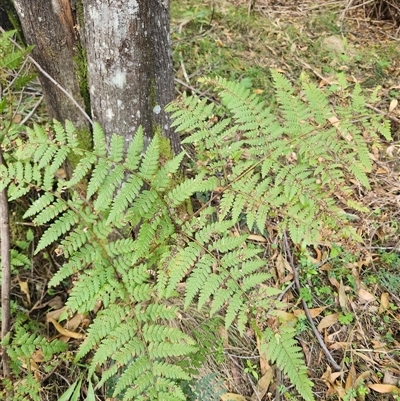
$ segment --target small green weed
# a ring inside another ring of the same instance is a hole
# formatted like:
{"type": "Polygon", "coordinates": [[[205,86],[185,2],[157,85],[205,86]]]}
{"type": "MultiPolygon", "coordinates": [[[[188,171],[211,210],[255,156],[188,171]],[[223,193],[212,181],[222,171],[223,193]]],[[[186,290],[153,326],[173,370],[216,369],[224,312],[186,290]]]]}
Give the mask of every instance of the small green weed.
{"type": "Polygon", "coordinates": [[[375,279],[379,284],[386,288],[389,292],[396,293],[400,292],[400,255],[394,252],[386,252],[382,251],[380,254],[380,261],[381,265],[377,274],[371,274],[367,277],[371,280],[371,277],[375,279]]]}
{"type": "Polygon", "coordinates": [[[257,365],[253,364],[250,360],[246,360],[246,366],[244,370],[244,372],[249,374],[255,378],[257,380],[259,379],[258,368],[257,370],[257,365]]]}
{"type": "Polygon", "coordinates": [[[310,329],[310,326],[307,318],[305,314],[303,315],[301,315],[297,318],[296,329],[297,334],[299,334],[310,329]]]}
{"type": "Polygon", "coordinates": [[[344,312],[346,313],[341,313],[338,318],[338,321],[343,325],[347,325],[352,323],[354,319],[354,315],[348,312],[344,312]]]}

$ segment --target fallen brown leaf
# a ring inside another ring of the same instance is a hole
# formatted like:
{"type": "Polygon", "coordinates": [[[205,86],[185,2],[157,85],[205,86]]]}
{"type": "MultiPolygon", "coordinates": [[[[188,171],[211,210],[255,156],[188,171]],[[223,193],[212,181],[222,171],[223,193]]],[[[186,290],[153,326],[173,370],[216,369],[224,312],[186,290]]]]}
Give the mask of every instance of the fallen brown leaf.
{"type": "Polygon", "coordinates": [[[361,288],[360,288],[358,292],[359,300],[362,304],[373,302],[375,299],[374,295],[365,290],[361,288]]]}
{"type": "Polygon", "coordinates": [[[398,384],[398,377],[397,377],[394,375],[392,373],[389,369],[385,369],[385,371],[383,379],[383,384],[395,385],[398,384]]]}
{"type": "Polygon", "coordinates": [[[18,281],[21,292],[26,295],[27,303],[29,306],[31,303],[30,293],[29,290],[28,281],[21,281],[18,277],[18,281]]]}
{"type": "Polygon", "coordinates": [[[400,393],[400,388],[396,386],[388,384],[368,384],[368,387],[373,390],[380,393],[400,393]]]}
{"type": "Polygon", "coordinates": [[[274,310],[276,311],[271,311],[271,314],[278,317],[281,322],[296,322],[297,320],[295,314],[291,313],[281,310],[274,310]]]}
{"type": "Polygon", "coordinates": [[[391,100],[389,107],[389,113],[393,111],[398,105],[398,100],[395,98],[391,100]]]}
{"type": "Polygon", "coordinates": [[[263,399],[264,396],[268,390],[268,389],[273,378],[273,375],[274,371],[271,367],[259,380],[256,386],[256,388],[251,398],[251,400],[257,401],[263,399]]]}
{"type": "Polygon", "coordinates": [[[325,395],[330,396],[337,394],[339,398],[339,399],[343,398],[346,392],[342,385],[336,383],[336,379],[337,379],[344,373],[342,372],[336,372],[332,373],[332,369],[328,366],[326,371],[324,373],[321,378],[326,384],[328,387],[327,394],[325,395]]]}
{"type": "Polygon", "coordinates": [[[59,324],[55,319],[51,318],[50,317],[48,321],[52,323],[58,332],[63,335],[70,338],[81,339],[85,338],[85,335],[81,333],[77,333],[66,329],[59,324]]]}
{"type": "Polygon", "coordinates": [[[356,378],[357,372],[356,374],[356,370],[354,364],[352,364],[348,373],[346,381],[345,388],[346,391],[352,388],[353,388],[356,378]]]}
{"type": "Polygon", "coordinates": [[[342,280],[340,281],[339,294],[338,293],[339,300],[339,304],[344,311],[348,311],[348,307],[347,304],[348,298],[345,291],[345,287],[342,280]]]}
{"type": "Polygon", "coordinates": [[[239,394],[233,393],[227,393],[223,395],[222,394],[221,399],[223,401],[247,401],[245,397],[239,394]]]}
{"type": "Polygon", "coordinates": [[[365,382],[371,376],[371,372],[368,370],[363,372],[362,372],[357,378],[354,384],[354,388],[357,388],[365,382]]]}
{"type": "Polygon", "coordinates": [[[287,261],[282,255],[283,254],[279,254],[276,259],[275,265],[276,267],[278,277],[280,282],[282,283],[283,278],[287,275],[287,272],[292,273],[293,273],[293,271],[290,265],[287,261]]]}
{"type": "Polygon", "coordinates": [[[248,239],[253,241],[262,242],[267,242],[266,238],[260,235],[258,235],[252,234],[248,236],[248,239]]]}
{"type": "MultiPolygon", "coordinates": [[[[315,308],[309,309],[310,314],[312,318],[314,318],[320,315],[326,308],[327,307],[318,307],[320,308],[315,308]]],[[[298,317],[300,316],[304,316],[305,314],[304,310],[300,309],[297,309],[293,311],[294,316],[298,317]]]]}
{"type": "Polygon", "coordinates": [[[74,331],[79,327],[86,317],[86,315],[77,313],[72,318],[68,320],[65,326],[65,329],[72,331],[74,331]]]}
{"type": "Polygon", "coordinates": [[[329,327],[338,322],[339,313],[334,313],[323,318],[320,322],[317,327],[319,331],[322,331],[324,329],[329,327]]]}
{"type": "Polygon", "coordinates": [[[389,298],[389,294],[385,292],[381,294],[381,298],[380,303],[379,313],[383,313],[385,311],[389,309],[390,305],[389,298]]]}
{"type": "Polygon", "coordinates": [[[36,363],[40,363],[44,361],[44,356],[42,350],[38,350],[34,352],[31,357],[31,362],[34,361],[36,363]]]}
{"type": "Polygon", "coordinates": [[[63,307],[62,308],[48,312],[46,315],[46,323],[48,323],[52,320],[50,319],[58,320],[63,313],[64,313],[66,309],[67,308],[63,307]]]}
{"type": "Polygon", "coordinates": [[[262,344],[259,337],[257,336],[256,335],[257,345],[257,349],[259,353],[260,356],[260,360],[259,360],[261,375],[263,376],[267,371],[271,369],[271,367],[266,357],[266,353],[262,351],[262,344]]]}

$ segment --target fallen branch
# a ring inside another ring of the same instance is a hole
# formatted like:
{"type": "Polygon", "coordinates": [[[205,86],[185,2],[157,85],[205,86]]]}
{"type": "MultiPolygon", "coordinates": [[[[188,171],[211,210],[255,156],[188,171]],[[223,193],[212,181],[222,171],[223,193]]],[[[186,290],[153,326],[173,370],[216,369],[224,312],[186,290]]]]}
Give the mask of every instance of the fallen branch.
{"type": "MultiPolygon", "coordinates": [[[[1,244],[0,249],[2,272],[2,286],[1,299],[2,311],[1,334],[1,340],[3,340],[9,332],[10,328],[10,299],[11,277],[10,245],[9,216],[7,190],[5,189],[0,191],[0,236],[1,244]]],[[[9,357],[4,346],[2,346],[3,377],[9,378],[11,374],[9,361],[9,357]]],[[[1,146],[0,149],[0,165],[4,164],[3,156],[1,146]]]]}
{"type": "MultiPolygon", "coordinates": [[[[336,362],[331,354],[328,349],[321,335],[317,329],[315,325],[308,307],[305,301],[302,298],[302,305],[308,320],[315,335],[320,345],[332,368],[336,371],[341,371],[342,367],[336,362]]],[[[300,294],[301,288],[297,269],[294,262],[293,254],[287,250],[289,250],[288,238],[285,232],[284,237],[285,247],[287,251],[287,255],[289,259],[288,261],[293,271],[294,279],[296,287],[300,294]]]]}

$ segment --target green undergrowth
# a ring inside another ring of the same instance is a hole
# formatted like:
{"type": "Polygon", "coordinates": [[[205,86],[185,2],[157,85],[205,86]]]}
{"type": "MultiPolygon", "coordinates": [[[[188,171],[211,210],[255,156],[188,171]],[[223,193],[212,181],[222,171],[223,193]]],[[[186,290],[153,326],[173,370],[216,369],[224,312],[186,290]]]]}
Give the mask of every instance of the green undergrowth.
{"type": "MultiPolygon", "coordinates": [[[[254,12],[249,15],[246,5],[232,7],[227,1],[217,2],[199,3],[192,0],[180,0],[171,3],[171,23],[176,77],[188,85],[176,85],[184,91],[191,87],[203,92],[205,88],[196,80],[202,76],[220,76],[239,81],[244,79],[251,83],[253,89],[262,92],[265,99],[270,101],[272,92],[269,68],[283,70],[293,78],[297,78],[304,70],[330,78],[338,71],[349,72],[365,89],[381,85],[388,88],[395,85],[396,69],[400,61],[400,50],[396,41],[387,41],[383,44],[369,39],[366,31],[361,38],[350,20],[341,19],[342,10],[338,4],[327,5],[323,7],[312,7],[308,12],[291,14],[290,10],[275,13],[272,6],[269,13],[254,12]],[[189,79],[188,83],[183,73],[183,66],[189,79]]],[[[372,24],[364,29],[374,32],[377,28],[372,24]]],[[[314,79],[319,80],[319,76],[315,74],[314,79]]]]}
{"type": "MultiPolygon", "coordinates": [[[[169,107],[184,143],[195,154],[188,169],[183,153],[167,161],[161,155],[162,141],[157,136],[145,151],[140,129],[126,155],[123,151],[124,140],[114,134],[108,153],[101,127],[94,125],[94,150],[83,149],[75,139],[76,129],[69,123],[51,125],[52,140],[43,126],[0,128],[7,164],[0,169],[0,187],[7,188],[11,204],[23,199],[25,221],[44,231],[37,239],[28,230],[13,247],[14,275],[23,270],[31,261],[26,255],[34,242],[37,258],[51,252],[59,268],[50,281],[51,291],[69,287],[68,310],[59,320],[62,324],[76,313],[89,314],[93,319],[84,341],[67,346],[44,337],[44,326],[21,316],[15,303],[12,310],[17,323],[6,341],[10,351],[14,381],[2,381],[3,393],[15,387],[22,400],[28,393],[35,401],[43,390],[37,372],[51,372],[62,359],[76,374],[61,400],[95,399],[95,393],[124,400],[215,400],[224,390],[219,376],[203,372],[211,351],[215,366],[224,361],[224,343],[219,333],[220,327],[241,337],[252,328],[270,364],[276,364],[293,385],[291,398],[313,400],[312,386],[296,335],[309,327],[303,319],[295,327],[282,321],[272,330],[267,323],[273,311],[287,308],[278,300],[282,290],[276,286],[273,266],[267,258],[265,249],[248,236],[253,234],[272,241],[271,227],[277,237],[288,234],[298,255],[303,293],[298,294],[311,306],[331,306],[339,293],[320,277],[319,264],[311,261],[306,249],[323,241],[351,243],[362,241],[353,224],[353,216],[370,212],[358,197],[358,189],[369,191],[370,146],[379,147],[383,137],[390,139],[389,123],[366,108],[366,102],[376,104],[378,91],[365,92],[342,72],[321,90],[295,65],[297,80],[269,70],[267,61],[277,57],[265,54],[265,19],[257,15],[248,16],[244,8],[216,8],[213,13],[207,6],[172,2],[174,53],[176,70],[182,61],[190,77],[190,84],[211,98],[182,96],[169,107]],[[56,172],[72,153],[80,155],[80,162],[70,180],[60,178],[56,172]],[[185,327],[183,316],[194,310],[205,319],[185,327]],[[32,364],[38,350],[45,356],[37,371],[32,364]],[[254,53],[259,62],[242,55],[254,53]],[[198,81],[203,74],[213,77],[198,81]]],[[[349,297],[356,297],[356,286],[349,267],[359,256],[338,245],[331,247],[328,256],[332,265],[328,277],[344,284],[349,297]]],[[[304,43],[311,50],[303,55],[310,62],[313,44],[294,28],[278,47],[280,56],[288,57],[298,36],[297,49],[304,43]]],[[[384,261],[392,269],[369,276],[370,283],[378,283],[392,291],[396,291],[397,258],[384,261]]],[[[313,63],[321,56],[332,63],[338,55],[317,50],[313,63]]],[[[340,323],[350,325],[354,316],[343,310],[340,323]]],[[[256,379],[259,370],[250,362],[244,368],[256,379]]],[[[330,16],[324,26],[336,33],[330,16]]],[[[340,63],[328,66],[327,73],[333,72],[340,63]]],[[[266,34],[278,40],[276,30],[266,34]]],[[[176,75],[184,81],[181,69],[176,75]]]]}
{"type": "MultiPolygon", "coordinates": [[[[57,287],[74,278],[67,302],[68,313],[61,316],[61,322],[76,313],[90,314],[101,304],[72,363],[84,366],[85,375],[76,381],[63,398],[86,389],[86,399],[93,399],[95,392],[105,386],[113,397],[125,400],[184,400],[192,397],[193,379],[198,376],[209,349],[206,342],[218,344],[219,333],[209,324],[187,332],[178,326],[180,312],[196,308],[199,313],[220,319],[226,331],[234,327],[241,336],[252,326],[269,363],[278,365],[304,400],[314,400],[312,388],[293,325],[282,322],[273,330],[265,325],[272,310],[286,308],[278,298],[282,290],[275,287],[273,269],[263,256],[265,249],[249,238],[250,234],[268,237],[267,223],[274,220],[278,236],[287,233],[294,245],[303,249],[326,238],[350,241],[360,240],[352,224],[351,212],[366,213],[369,209],[355,199],[349,180],[355,180],[366,190],[370,189],[367,172],[371,170],[368,146],[378,146],[381,134],[390,140],[388,123],[365,107],[366,98],[359,86],[350,87],[343,75],[326,91],[319,90],[304,74],[295,86],[281,74],[271,70],[277,107],[272,113],[260,97],[243,85],[219,78],[202,81],[221,102],[217,105],[196,97],[183,96],[169,106],[176,129],[184,138],[183,143],[192,146],[196,162],[187,176],[182,177],[181,166],[184,152],[167,161],[160,153],[162,140],[156,135],[145,151],[142,129],[138,131],[125,154],[123,137],[113,135],[108,150],[102,128],[96,123],[93,128],[94,151],[80,147],[73,124],[53,122],[51,137],[39,124],[26,131],[26,138],[6,137],[13,146],[4,154],[8,166],[0,166],[0,190],[7,187],[10,203],[35,191],[36,195],[23,216],[37,226],[48,226],[36,245],[35,255],[57,245],[56,254],[63,258],[59,269],[49,282],[49,287],[57,287]],[[59,177],[56,172],[73,152],[82,157],[70,179],[59,177]],[[344,99],[342,105],[333,107],[328,99],[334,94],[344,99]],[[197,334],[199,329],[207,332],[206,336],[197,334]]],[[[19,346],[19,333],[15,330],[8,340],[11,348],[19,346]]],[[[52,345],[32,334],[32,340],[39,348],[52,345]]],[[[375,102],[378,95],[375,91],[367,101],[375,102]]]]}
{"type": "MultiPolygon", "coordinates": [[[[248,16],[247,11],[244,7],[236,7],[216,2],[213,10],[210,4],[189,1],[171,2],[171,37],[173,46],[174,62],[176,77],[197,90],[201,91],[204,86],[197,79],[203,76],[223,76],[232,80],[250,80],[255,88],[261,88],[265,91],[273,91],[269,77],[269,69],[272,65],[265,61],[264,55],[261,59],[257,57],[266,51],[262,43],[269,37],[268,31],[264,30],[265,24],[264,18],[256,14],[248,16]],[[182,64],[189,78],[189,83],[183,74],[182,64]],[[254,34],[254,40],[250,39],[254,34]],[[252,56],[247,57],[251,52],[252,56]]],[[[183,91],[188,87],[182,86],[183,91]]]]}

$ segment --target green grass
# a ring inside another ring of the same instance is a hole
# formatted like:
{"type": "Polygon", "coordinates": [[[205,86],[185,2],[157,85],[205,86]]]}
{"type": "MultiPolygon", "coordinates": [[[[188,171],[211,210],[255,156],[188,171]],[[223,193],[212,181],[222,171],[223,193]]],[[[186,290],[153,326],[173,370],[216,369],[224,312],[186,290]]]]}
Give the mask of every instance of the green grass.
{"type": "Polygon", "coordinates": [[[187,1],[173,2],[171,6],[172,21],[171,26],[171,37],[173,42],[174,64],[177,78],[185,82],[182,65],[183,65],[189,78],[189,85],[195,87],[198,91],[204,89],[197,80],[203,76],[222,76],[234,80],[251,79],[252,87],[266,89],[271,87],[269,76],[269,65],[265,61],[265,48],[262,38],[266,38],[265,25],[265,19],[258,15],[247,16],[247,9],[243,7],[232,7],[216,8],[213,13],[207,4],[199,5],[195,1],[187,1]]]}
{"type": "MultiPolygon", "coordinates": [[[[305,68],[303,61],[327,78],[339,71],[343,71],[359,80],[363,87],[370,88],[391,81],[392,71],[400,60],[400,49],[397,43],[381,44],[377,45],[375,41],[363,40],[355,44],[355,36],[351,34],[352,28],[345,23],[341,25],[339,19],[341,10],[327,7],[323,12],[319,11],[298,17],[289,15],[278,19],[257,13],[248,14],[247,7],[233,7],[224,1],[216,2],[213,10],[210,2],[200,4],[194,0],[179,0],[171,3],[171,35],[173,43],[174,63],[177,78],[187,84],[180,87],[183,91],[191,87],[201,92],[206,90],[197,79],[203,76],[220,76],[237,81],[244,79],[250,80],[253,88],[258,90],[266,100],[271,98],[270,68],[281,69],[295,79],[305,68]],[[325,39],[334,35],[343,44],[344,52],[339,52],[326,45],[325,39]],[[187,72],[188,83],[182,69],[187,72]]],[[[313,76],[313,72],[308,70],[309,75],[313,76]]]]}

